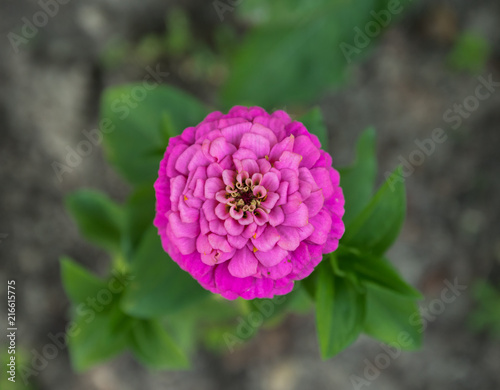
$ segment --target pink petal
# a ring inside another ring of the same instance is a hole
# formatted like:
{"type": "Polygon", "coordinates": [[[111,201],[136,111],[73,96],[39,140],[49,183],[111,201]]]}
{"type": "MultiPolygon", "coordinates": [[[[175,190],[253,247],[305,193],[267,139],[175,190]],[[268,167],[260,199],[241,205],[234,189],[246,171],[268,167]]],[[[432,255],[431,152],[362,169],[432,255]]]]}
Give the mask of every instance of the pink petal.
{"type": "Polygon", "coordinates": [[[320,157],[320,153],[318,147],[316,147],[308,137],[304,135],[296,137],[293,149],[294,152],[304,157],[303,158],[300,165],[305,167],[310,168],[315,164],[320,157]]]}
{"type": "Polygon", "coordinates": [[[215,214],[219,219],[224,220],[229,219],[230,217],[230,213],[226,204],[220,203],[215,207],[215,214]]]}
{"type": "Polygon", "coordinates": [[[224,189],[225,186],[223,181],[219,178],[215,177],[211,177],[206,180],[205,185],[205,197],[208,199],[214,199],[217,192],[224,189]]]}
{"type": "Polygon", "coordinates": [[[268,251],[272,249],[280,239],[280,235],[277,229],[269,225],[260,236],[256,239],[252,238],[251,240],[254,246],[260,251],[268,251]]]}
{"type": "Polygon", "coordinates": [[[242,236],[247,239],[248,239],[256,234],[257,226],[256,224],[251,224],[247,226],[242,234],[242,236]]]}
{"type": "Polygon", "coordinates": [[[228,234],[227,239],[229,243],[233,248],[240,249],[246,246],[248,241],[248,238],[246,238],[241,235],[236,236],[230,235],[229,236],[228,234]]]}
{"type": "Polygon", "coordinates": [[[272,167],[269,161],[265,159],[259,159],[257,162],[259,166],[259,172],[262,174],[264,174],[268,172],[272,167]]]}
{"type": "Polygon", "coordinates": [[[234,186],[236,177],[236,173],[234,171],[230,170],[224,170],[222,174],[222,178],[225,185],[228,186],[234,186]]]}
{"type": "Polygon", "coordinates": [[[303,202],[299,191],[296,192],[288,196],[287,202],[282,207],[285,214],[291,214],[298,210],[298,209],[303,202]]]}
{"type": "Polygon", "coordinates": [[[279,206],[285,204],[287,201],[288,194],[289,182],[285,181],[282,181],[279,186],[278,190],[275,192],[279,195],[279,199],[276,204],[277,205],[279,206]]]}
{"type": "Polygon", "coordinates": [[[267,172],[269,173],[264,174],[261,182],[261,186],[265,187],[269,192],[274,192],[278,189],[280,182],[278,177],[275,173],[271,172],[267,172]]]}
{"type": "Polygon", "coordinates": [[[251,150],[245,148],[241,148],[241,146],[232,156],[233,159],[242,160],[246,159],[250,159],[257,160],[257,155],[251,150]]]}
{"type": "Polygon", "coordinates": [[[298,209],[294,212],[290,214],[285,214],[285,219],[283,223],[284,226],[298,227],[302,227],[308,224],[308,210],[306,205],[305,204],[301,204],[298,209]]]}
{"type": "Polygon", "coordinates": [[[182,153],[177,159],[175,163],[175,169],[179,172],[184,173],[182,174],[187,175],[189,171],[188,168],[189,164],[195,155],[201,148],[201,146],[197,144],[195,144],[190,146],[185,150],[182,153]]]}
{"type": "Polygon", "coordinates": [[[300,154],[295,153],[287,151],[284,151],[281,156],[279,160],[275,162],[274,166],[278,169],[280,170],[285,169],[291,169],[297,171],[301,162],[303,158],[300,154]]]}
{"type": "Polygon", "coordinates": [[[222,134],[226,139],[227,141],[231,143],[237,147],[239,147],[240,142],[243,135],[249,131],[252,126],[251,121],[242,123],[226,127],[220,130],[222,134]]]}
{"type": "Polygon", "coordinates": [[[255,256],[261,264],[267,267],[271,267],[279,263],[288,255],[288,251],[285,250],[276,245],[274,248],[269,251],[265,252],[263,251],[259,251],[255,252],[255,256]]]}
{"type": "Polygon", "coordinates": [[[228,267],[229,273],[233,276],[239,278],[243,278],[254,275],[257,271],[258,262],[256,258],[252,252],[246,247],[236,251],[233,257],[230,261],[228,267]]]}
{"type": "Polygon", "coordinates": [[[291,152],[293,150],[294,140],[295,137],[292,135],[290,136],[285,138],[280,142],[273,146],[273,147],[270,152],[269,157],[270,161],[274,162],[280,159],[280,158],[283,153],[283,152],[287,151],[291,152]]]}
{"type": "Polygon", "coordinates": [[[268,222],[269,220],[269,214],[261,208],[260,207],[256,209],[253,214],[253,219],[257,225],[261,226],[268,222]]]}
{"type": "Polygon", "coordinates": [[[265,137],[267,140],[268,138],[271,147],[275,145],[278,142],[276,136],[274,132],[268,128],[258,123],[254,123],[250,131],[252,133],[258,134],[265,137]]]}
{"type": "Polygon", "coordinates": [[[208,236],[203,234],[201,236],[200,234],[196,240],[196,250],[201,254],[202,254],[206,255],[211,253],[213,249],[211,245],[208,240],[208,236]]]}
{"type": "Polygon", "coordinates": [[[241,218],[237,221],[242,225],[250,225],[253,221],[254,223],[255,218],[254,214],[253,214],[249,212],[243,212],[243,214],[241,218]]]}
{"type": "Polygon", "coordinates": [[[225,252],[229,252],[233,249],[232,248],[227,241],[226,237],[212,233],[208,235],[208,240],[210,244],[215,249],[221,250],[221,251],[225,252]]]}
{"type": "Polygon", "coordinates": [[[188,147],[187,145],[183,144],[179,144],[174,147],[170,150],[168,150],[168,159],[166,168],[166,172],[169,177],[174,177],[178,175],[178,171],[175,169],[175,165],[179,157],[188,147]]]}
{"type": "Polygon", "coordinates": [[[319,190],[311,193],[310,195],[304,202],[308,208],[309,213],[309,217],[314,217],[321,209],[323,207],[324,201],[323,193],[321,189],[319,190]]]}
{"type": "Polygon", "coordinates": [[[268,139],[261,135],[256,134],[248,132],[244,134],[241,140],[240,144],[240,148],[244,148],[248,149],[252,151],[256,154],[258,158],[263,157],[269,154],[270,148],[270,144],[268,139]]]}
{"type": "Polygon", "coordinates": [[[183,190],[184,192],[186,182],[186,178],[181,175],[179,175],[170,180],[170,200],[174,206],[172,207],[175,207],[174,211],[177,211],[177,205],[179,201],[179,199],[182,195],[183,190]]]}
{"type": "Polygon", "coordinates": [[[298,191],[299,187],[299,183],[297,171],[290,169],[283,169],[281,172],[282,178],[282,182],[287,182],[289,183],[288,190],[288,194],[294,193],[294,192],[298,191]]]}
{"type": "Polygon", "coordinates": [[[199,209],[188,207],[184,199],[182,197],[179,202],[179,214],[182,222],[187,223],[191,223],[197,221],[199,218],[199,209]]]}
{"type": "Polygon", "coordinates": [[[278,226],[277,229],[280,235],[280,239],[277,244],[283,249],[290,251],[294,251],[299,246],[301,241],[299,233],[297,228],[290,227],[284,226],[278,226]]]}
{"type": "Polygon", "coordinates": [[[272,267],[262,267],[262,273],[268,278],[275,280],[281,279],[285,277],[291,273],[293,269],[292,263],[285,259],[278,264],[272,267]]]}
{"type": "Polygon", "coordinates": [[[217,201],[208,199],[210,200],[205,201],[202,207],[204,213],[207,220],[209,221],[217,218],[217,216],[215,213],[215,207],[219,204],[217,201]]]}
{"type": "Polygon", "coordinates": [[[227,234],[227,231],[224,226],[224,222],[219,219],[215,219],[209,222],[210,231],[219,235],[224,236],[227,234]]]}
{"type": "Polygon", "coordinates": [[[308,237],[308,241],[318,245],[323,245],[326,241],[330,232],[332,224],[332,220],[329,214],[325,210],[321,210],[318,214],[310,219],[310,223],[314,226],[314,232],[308,237]]]}
{"type": "Polygon", "coordinates": [[[269,224],[272,226],[277,226],[283,223],[285,219],[284,213],[281,207],[274,207],[269,214],[269,224]]]}
{"type": "Polygon", "coordinates": [[[219,161],[223,159],[226,155],[232,155],[236,151],[236,147],[232,144],[227,142],[223,136],[212,141],[210,147],[210,152],[209,150],[210,155],[214,157],[219,161]]]}
{"type": "Polygon", "coordinates": [[[182,237],[193,238],[197,237],[200,233],[200,228],[198,222],[190,223],[185,223],[180,220],[179,214],[175,212],[171,212],[168,218],[172,229],[173,234],[177,237],[182,237]]]}
{"type": "Polygon", "coordinates": [[[318,187],[323,189],[323,194],[325,199],[329,199],[333,194],[334,190],[329,172],[326,168],[314,168],[310,171],[318,187]]]}
{"type": "Polygon", "coordinates": [[[250,277],[244,278],[236,278],[229,272],[228,267],[231,262],[226,262],[216,267],[215,274],[215,282],[218,289],[223,292],[226,291],[232,292],[241,293],[247,290],[252,286],[254,278],[250,277]]]}
{"type": "Polygon", "coordinates": [[[279,199],[279,195],[278,194],[274,192],[269,192],[271,193],[267,193],[267,196],[265,201],[261,203],[260,207],[261,207],[267,210],[271,210],[276,204],[276,203],[279,199]]]}
{"type": "Polygon", "coordinates": [[[241,235],[244,229],[245,229],[243,225],[239,224],[236,220],[232,218],[229,218],[224,221],[224,226],[226,230],[230,235],[237,236],[241,235]]]}

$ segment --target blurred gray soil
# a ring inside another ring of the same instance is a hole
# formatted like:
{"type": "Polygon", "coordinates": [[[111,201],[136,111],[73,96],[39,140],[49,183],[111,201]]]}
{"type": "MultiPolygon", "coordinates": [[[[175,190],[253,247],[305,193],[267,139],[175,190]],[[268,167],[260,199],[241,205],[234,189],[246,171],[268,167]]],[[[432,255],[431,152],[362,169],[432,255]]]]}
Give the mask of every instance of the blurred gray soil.
{"type": "MultiPolygon", "coordinates": [[[[479,80],[468,72],[451,72],[445,60],[459,31],[474,30],[487,37],[493,50],[482,75],[500,82],[500,3],[493,1],[460,1],[419,2],[405,17],[386,32],[363,64],[353,67],[350,83],[326,95],[320,102],[330,133],[330,148],[337,166],[351,162],[355,139],[368,124],[377,127],[380,182],[385,172],[392,171],[402,158],[407,160],[416,147],[415,141],[431,137],[433,129],[443,127],[448,138],[405,179],[408,193],[408,215],[401,237],[389,254],[406,278],[425,294],[424,309],[440,295],[448,279],[469,287],[428,324],[422,351],[402,353],[365,388],[389,390],[396,389],[476,389],[492,390],[500,388],[500,341],[470,331],[465,323],[474,305],[469,288],[476,278],[500,281],[500,204],[499,199],[500,91],[494,92],[454,131],[443,119],[444,112],[474,93],[479,80]]],[[[74,148],[83,137],[81,131],[97,127],[99,96],[105,86],[140,79],[144,67],[134,67],[133,61],[112,70],[104,68],[100,59],[108,44],[120,36],[135,42],[146,34],[164,30],[164,16],[175,5],[182,5],[196,22],[201,36],[219,23],[211,2],[146,0],[141,2],[109,0],[73,1],[61,6],[57,15],[27,44],[21,44],[16,54],[7,37],[8,32],[19,32],[23,17],[30,17],[40,9],[36,1],[3,0],[0,4],[0,235],[1,280],[17,279],[18,293],[18,346],[28,361],[50,341],[47,335],[62,332],[68,320],[69,303],[61,287],[58,258],[66,253],[99,274],[105,271],[108,261],[105,254],[83,241],[63,207],[63,195],[82,187],[99,188],[118,200],[124,199],[129,189],[106,163],[98,147],[59,183],[50,163],[65,160],[68,146],[74,148]]],[[[351,389],[351,375],[363,377],[366,366],[384,351],[379,343],[364,337],[335,358],[323,363],[319,356],[313,317],[293,315],[277,328],[263,331],[241,350],[219,356],[201,349],[194,358],[194,371],[150,373],[126,354],[78,376],[71,371],[67,350],[62,350],[38,375],[30,377],[34,389],[66,390],[187,389],[351,389]]],[[[179,65],[166,58],[163,65],[172,73],[167,82],[193,92],[206,103],[214,104],[214,85],[187,79],[179,65]]]]}

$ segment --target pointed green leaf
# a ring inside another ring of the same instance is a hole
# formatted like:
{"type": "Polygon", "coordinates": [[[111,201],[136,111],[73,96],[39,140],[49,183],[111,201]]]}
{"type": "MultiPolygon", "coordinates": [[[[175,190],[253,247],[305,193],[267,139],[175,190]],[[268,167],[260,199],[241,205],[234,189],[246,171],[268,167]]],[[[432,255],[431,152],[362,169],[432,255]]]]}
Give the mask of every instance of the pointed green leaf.
{"type": "Polygon", "coordinates": [[[315,297],[316,303],[316,321],[321,354],[324,360],[330,358],[340,352],[356,340],[362,329],[365,315],[365,295],[359,293],[351,281],[347,278],[335,277],[327,262],[326,264],[318,269],[318,277],[315,297]]]}
{"type": "Polygon", "coordinates": [[[154,187],[150,185],[146,185],[144,186],[136,187],[125,204],[125,223],[124,246],[124,251],[127,259],[131,260],[136,249],[143,237],[145,233],[153,224],[155,212],[155,207],[156,201],[155,196],[154,187]]]}
{"type": "Polygon", "coordinates": [[[96,297],[99,291],[107,288],[107,284],[105,280],[99,278],[92,274],[82,266],[76,263],[68,257],[63,257],[61,260],[61,276],[64,289],[71,301],[75,304],[86,302],[87,298],[91,298],[96,297]]]}
{"type": "MultiPolygon", "coordinates": [[[[101,129],[104,136],[104,144],[107,157],[127,180],[133,184],[153,183],[157,175],[160,161],[167,147],[164,125],[164,112],[170,117],[172,127],[176,134],[180,134],[185,128],[197,125],[207,114],[206,108],[191,96],[175,88],[167,86],[154,84],[150,79],[148,84],[135,84],[110,88],[105,91],[101,104],[101,122],[107,124],[106,129],[101,129]]],[[[150,71],[158,73],[155,69],[150,71]]]]}
{"type": "Polygon", "coordinates": [[[402,174],[399,167],[393,174],[382,186],[370,202],[358,216],[346,227],[346,231],[341,240],[341,244],[375,255],[382,255],[390,247],[397,237],[404,221],[406,209],[406,200],[405,189],[403,181],[396,179],[402,174]]]}
{"type": "Polygon", "coordinates": [[[120,252],[121,238],[124,217],[122,208],[104,194],[100,192],[89,190],[79,190],[66,197],[66,206],[74,219],[82,235],[91,242],[115,253],[120,252]]]}
{"type": "Polygon", "coordinates": [[[346,271],[354,273],[359,277],[362,282],[372,283],[401,295],[416,299],[421,299],[422,295],[418,291],[403,280],[399,273],[390,263],[385,257],[377,257],[359,252],[355,250],[349,250],[340,247],[336,254],[340,268],[346,271]]]}
{"type": "Polygon", "coordinates": [[[307,130],[311,133],[317,136],[320,142],[323,149],[328,151],[328,134],[327,130],[321,110],[319,107],[316,107],[311,110],[297,119],[299,122],[303,123],[307,130]]]}
{"type": "Polygon", "coordinates": [[[341,177],[340,183],[345,199],[345,213],[343,219],[346,226],[358,215],[369,202],[373,194],[375,182],[377,167],[375,151],[375,130],[372,128],[367,128],[360,136],[357,142],[356,149],[356,158],[354,164],[349,167],[338,169],[341,177]]]}
{"type": "Polygon", "coordinates": [[[210,295],[208,291],[202,288],[192,276],[180,268],[164,251],[156,228],[152,225],[146,233],[133,257],[131,265],[131,274],[136,277],[127,289],[122,300],[123,310],[133,316],[144,318],[157,317],[172,313],[196,302],[210,295]]]}
{"type": "Polygon", "coordinates": [[[135,320],[127,316],[121,311],[116,303],[117,301],[110,302],[109,310],[98,311],[85,304],[81,304],[77,307],[76,316],[72,326],[67,333],[69,351],[73,368],[79,372],[84,371],[97,364],[107,360],[115,356],[126,349],[129,339],[129,334],[130,330],[133,326],[135,320]]]}
{"type": "Polygon", "coordinates": [[[189,361],[185,355],[174,342],[157,320],[138,320],[132,330],[131,341],[130,346],[135,357],[142,363],[150,368],[159,369],[180,369],[189,367],[189,361]]]}
{"type": "Polygon", "coordinates": [[[391,344],[397,344],[401,349],[412,350],[419,348],[422,342],[422,335],[424,328],[418,307],[414,299],[410,299],[374,285],[369,285],[367,295],[367,309],[363,329],[365,333],[381,341],[391,344]]]}

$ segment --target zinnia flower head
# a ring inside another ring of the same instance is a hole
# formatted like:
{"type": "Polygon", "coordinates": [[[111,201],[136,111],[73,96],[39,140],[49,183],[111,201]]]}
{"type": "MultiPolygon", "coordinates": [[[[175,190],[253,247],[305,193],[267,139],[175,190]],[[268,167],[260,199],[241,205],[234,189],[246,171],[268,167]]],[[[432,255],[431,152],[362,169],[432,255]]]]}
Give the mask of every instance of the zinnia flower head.
{"type": "Polygon", "coordinates": [[[235,106],[225,115],[220,112],[212,112],[198,126],[186,128],[181,135],[171,138],[160,167],[155,187],[157,202],[155,224],[161,237],[164,249],[181,268],[189,273],[206,289],[229,299],[269,298],[291,292],[295,281],[307,277],[322,259],[322,254],[334,251],[344,231],[344,225],[341,218],[344,212],[344,198],[339,183],[339,174],[332,166],[332,158],[322,149],[317,137],[309,133],[302,123],[293,120],[283,111],[276,111],[269,115],[263,108],[235,106]]]}

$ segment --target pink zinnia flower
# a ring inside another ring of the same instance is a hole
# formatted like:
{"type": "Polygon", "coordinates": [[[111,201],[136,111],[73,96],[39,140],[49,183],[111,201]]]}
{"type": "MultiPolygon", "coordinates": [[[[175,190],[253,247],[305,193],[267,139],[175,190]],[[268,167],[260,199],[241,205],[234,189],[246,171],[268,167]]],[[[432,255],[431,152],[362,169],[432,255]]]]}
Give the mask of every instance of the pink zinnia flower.
{"type": "Polygon", "coordinates": [[[322,255],[335,250],[344,231],[344,225],[341,218],[344,212],[344,198],[339,183],[339,174],[332,166],[332,160],[329,154],[320,149],[318,138],[308,132],[302,123],[293,120],[283,111],[276,111],[269,115],[263,108],[235,106],[225,115],[219,112],[210,113],[198,126],[185,129],[181,135],[171,138],[159,170],[159,176],[155,184],[157,202],[155,224],[159,231],[164,249],[181,268],[191,274],[203,287],[228,299],[270,298],[291,292],[295,281],[307,277],[322,259],[322,255]]]}

